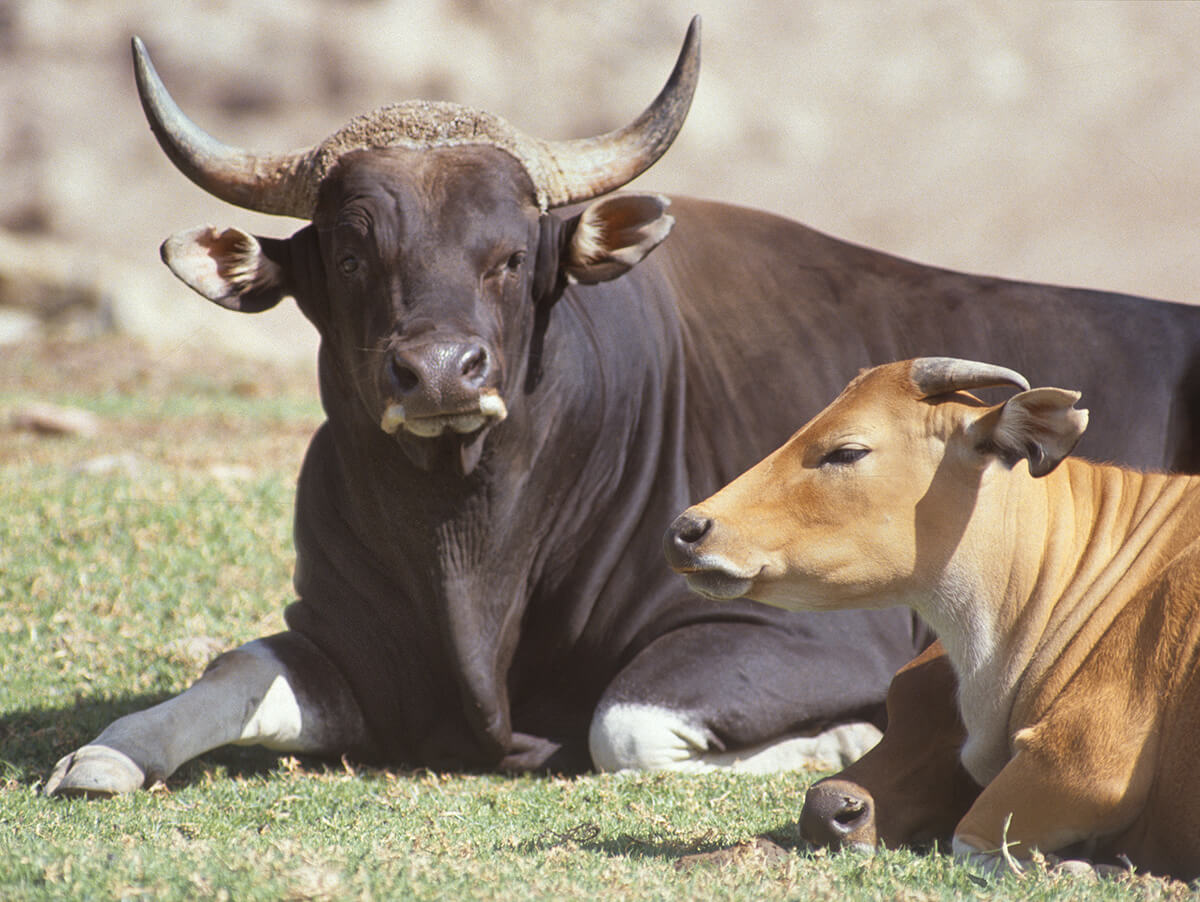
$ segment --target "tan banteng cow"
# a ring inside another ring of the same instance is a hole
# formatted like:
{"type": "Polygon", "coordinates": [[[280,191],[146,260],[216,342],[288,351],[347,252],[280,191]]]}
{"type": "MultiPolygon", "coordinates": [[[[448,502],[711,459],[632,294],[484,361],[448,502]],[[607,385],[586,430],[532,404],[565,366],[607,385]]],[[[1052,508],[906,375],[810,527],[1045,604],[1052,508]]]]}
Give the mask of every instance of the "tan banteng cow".
{"type": "Polygon", "coordinates": [[[1083,843],[1102,851],[1127,854],[1138,867],[1189,879],[1200,873],[1200,775],[1196,767],[1200,714],[1200,478],[1138,472],[1066,458],[1087,426],[1087,413],[1073,407],[1080,394],[1055,388],[1029,389],[1024,377],[1004,368],[947,358],[925,358],[882,366],[861,373],[834,402],[776,451],[713,496],[683,513],[666,534],[668,559],[696,592],[711,598],[747,597],[790,609],[823,610],[910,605],[937,630],[957,678],[959,706],[967,734],[960,761],[983,790],[953,831],[955,855],[994,866],[1004,842],[1018,859],[1083,843]],[[1009,383],[1023,389],[1004,403],[990,407],[966,391],[1009,383]]]}

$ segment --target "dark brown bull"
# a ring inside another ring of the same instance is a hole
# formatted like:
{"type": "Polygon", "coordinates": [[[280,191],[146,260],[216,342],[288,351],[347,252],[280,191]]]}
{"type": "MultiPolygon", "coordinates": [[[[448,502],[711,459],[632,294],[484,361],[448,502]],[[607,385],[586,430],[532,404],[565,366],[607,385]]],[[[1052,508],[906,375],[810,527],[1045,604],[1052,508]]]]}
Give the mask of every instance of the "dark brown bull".
{"type": "Polygon", "coordinates": [[[630,126],[597,138],[552,143],[526,137],[494,116],[448,104],[405,103],[362,117],[310,149],[267,156],[224,146],[198,129],[172,104],[139,43],[134,48],[140,93],[152,128],[172,162],[203,188],[232,203],[312,221],[286,240],[206,227],[175,235],[162,250],[170,268],[207,299],[239,312],[263,311],[290,294],[321,333],[320,385],[327,421],[314,436],[299,479],[295,518],[297,601],[286,610],[287,630],[228,652],[179,697],[122,718],[60,764],[47,785],[51,792],[108,793],[131,790],[224,742],[257,742],[292,751],[425,766],[490,768],[781,767],[824,753],[852,757],[874,730],[892,674],[929,640],[908,612],[852,612],[832,617],[788,614],[745,603],[699,605],[661,562],[660,535],[677,511],[712,491],[778,444],[862,365],[928,352],[1010,360],[1038,379],[1085,388],[1096,403],[1125,412],[1091,439],[1098,453],[1144,465],[1185,464],[1195,456],[1195,377],[1200,310],[1142,299],[948,273],[842,243],[777,216],[692,200],[608,194],[653,163],[679,130],[698,76],[698,35],[694,27],[660,97],[630,126]],[[1068,333],[1076,347],[1070,356],[1058,352],[1068,333]]]}

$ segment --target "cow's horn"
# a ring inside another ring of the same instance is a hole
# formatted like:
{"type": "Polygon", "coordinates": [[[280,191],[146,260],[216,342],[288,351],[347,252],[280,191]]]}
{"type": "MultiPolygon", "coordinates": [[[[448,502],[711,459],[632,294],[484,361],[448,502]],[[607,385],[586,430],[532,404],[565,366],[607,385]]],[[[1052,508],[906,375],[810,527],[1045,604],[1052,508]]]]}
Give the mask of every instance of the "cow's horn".
{"type": "Polygon", "coordinates": [[[700,16],[695,16],[690,23],[683,46],[667,83],[653,102],[634,122],[623,128],[593,138],[541,142],[545,156],[542,188],[551,207],[590,199],[622,186],[646,170],[664,154],[677,135],[688,112],[699,76],[700,54],[699,50],[700,16]]]}
{"type": "Polygon", "coordinates": [[[204,190],[225,201],[260,212],[309,219],[315,204],[315,189],[309,173],[313,152],[312,148],[285,154],[253,154],[223,144],[203,131],[184,115],[167,91],[151,62],[144,44],[136,35],[132,40],[135,74],[140,99],[151,128],[161,147],[175,166],[204,190]]]}
{"type": "Polygon", "coordinates": [[[910,372],[910,378],[924,398],[955,391],[1006,385],[1014,385],[1024,390],[1029,390],[1030,384],[1021,374],[1011,369],[995,365],[949,357],[927,357],[914,360],[910,372]]]}

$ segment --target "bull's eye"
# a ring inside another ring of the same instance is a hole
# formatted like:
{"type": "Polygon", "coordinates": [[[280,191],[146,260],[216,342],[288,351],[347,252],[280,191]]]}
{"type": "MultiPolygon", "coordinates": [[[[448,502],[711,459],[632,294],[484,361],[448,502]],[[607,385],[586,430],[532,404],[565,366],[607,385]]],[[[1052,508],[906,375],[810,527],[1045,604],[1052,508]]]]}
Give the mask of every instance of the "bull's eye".
{"type": "Polygon", "coordinates": [[[352,254],[347,254],[340,257],[337,264],[340,272],[344,275],[348,276],[354,274],[359,268],[360,263],[358,258],[352,254]]]}
{"type": "Polygon", "coordinates": [[[848,445],[836,448],[827,453],[820,461],[820,466],[847,466],[855,463],[870,453],[870,449],[859,446],[852,446],[848,445]]]}
{"type": "Polygon", "coordinates": [[[506,268],[510,271],[518,271],[524,263],[526,256],[526,251],[517,251],[510,255],[506,262],[506,268]]]}

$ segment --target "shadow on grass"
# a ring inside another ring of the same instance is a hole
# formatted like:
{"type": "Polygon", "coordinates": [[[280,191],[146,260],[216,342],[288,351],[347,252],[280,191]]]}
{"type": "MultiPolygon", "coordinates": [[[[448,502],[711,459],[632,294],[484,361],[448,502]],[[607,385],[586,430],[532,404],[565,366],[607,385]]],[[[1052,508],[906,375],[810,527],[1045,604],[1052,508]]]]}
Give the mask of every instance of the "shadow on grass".
{"type": "Polygon", "coordinates": [[[710,834],[686,836],[620,834],[601,840],[601,829],[597,824],[585,822],[563,831],[548,831],[521,844],[520,848],[525,852],[542,851],[553,847],[572,844],[581,849],[598,852],[608,856],[629,859],[654,859],[677,860],[700,856],[719,856],[723,853],[741,850],[757,845],[770,845],[785,853],[808,850],[808,845],[790,824],[760,835],[749,842],[731,844],[710,834]]]}
{"type": "MultiPolygon", "coordinates": [[[[34,786],[44,781],[58,760],[96,737],[108,724],[122,716],[146,709],[171,697],[170,692],[113,698],[82,699],[69,706],[24,709],[0,716],[0,778],[34,786]]],[[[260,747],[224,746],[182,765],[168,780],[173,787],[186,786],[203,779],[206,773],[217,767],[231,777],[263,776],[276,769],[280,754],[260,747]]]]}

